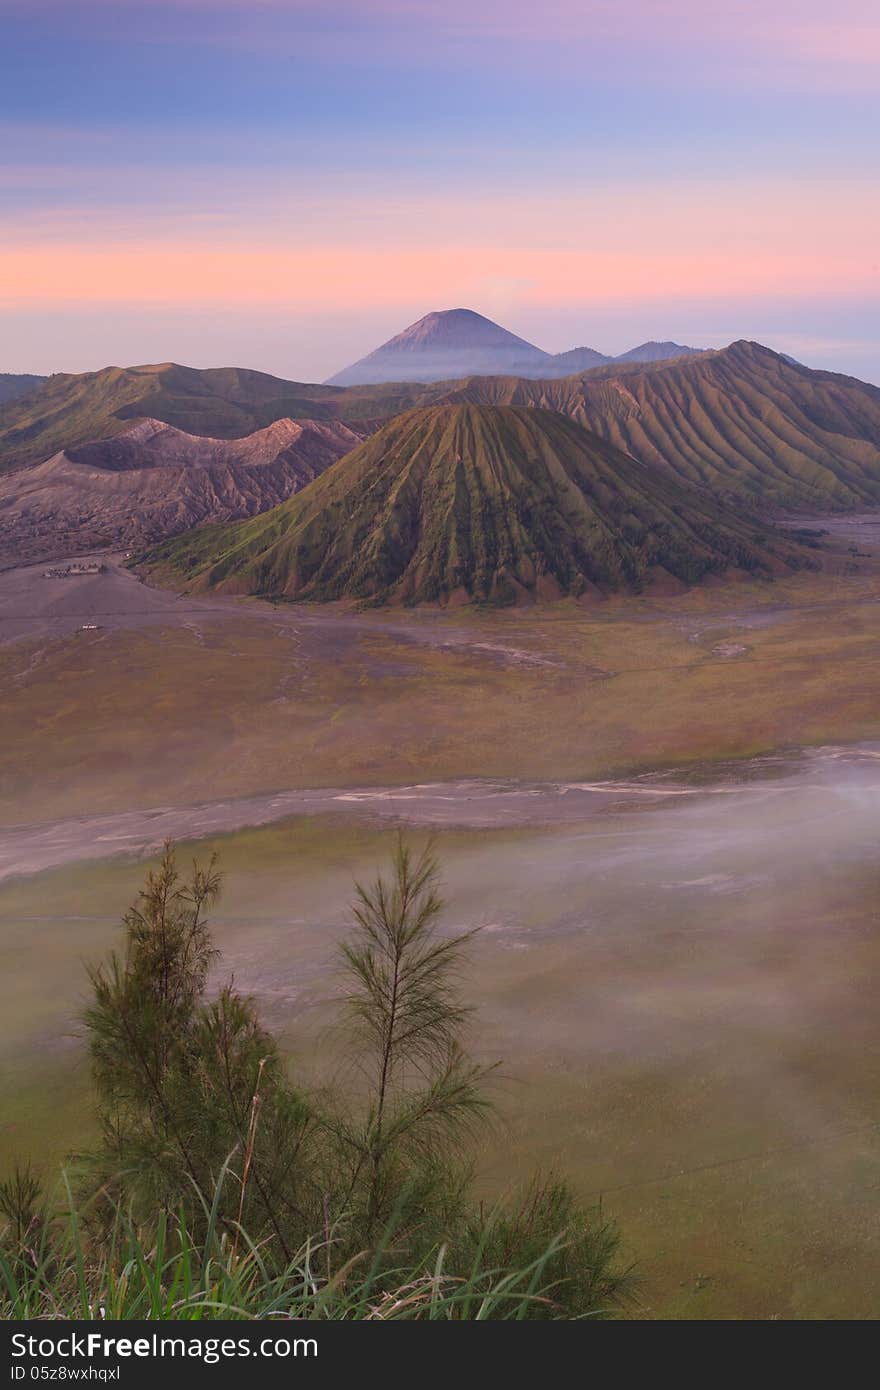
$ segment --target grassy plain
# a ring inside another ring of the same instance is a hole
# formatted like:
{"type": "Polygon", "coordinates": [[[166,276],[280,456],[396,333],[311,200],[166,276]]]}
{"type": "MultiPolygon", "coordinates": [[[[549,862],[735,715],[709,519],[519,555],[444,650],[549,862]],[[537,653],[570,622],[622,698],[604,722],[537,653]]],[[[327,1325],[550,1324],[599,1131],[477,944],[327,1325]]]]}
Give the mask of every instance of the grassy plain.
{"type": "Polygon", "coordinates": [[[289,787],[375,785],[484,776],[575,780],[714,759],[746,757],[778,747],[875,737],[878,727],[876,692],[880,685],[880,579],[870,573],[849,577],[824,574],[695,591],[674,599],[623,599],[580,609],[575,603],[498,613],[389,613],[362,615],[348,625],[326,610],[237,606],[214,619],[200,612],[151,625],[12,642],[0,647],[0,724],[4,731],[0,779],[0,825],[40,822],[93,812],[212,799],[289,787]]]}

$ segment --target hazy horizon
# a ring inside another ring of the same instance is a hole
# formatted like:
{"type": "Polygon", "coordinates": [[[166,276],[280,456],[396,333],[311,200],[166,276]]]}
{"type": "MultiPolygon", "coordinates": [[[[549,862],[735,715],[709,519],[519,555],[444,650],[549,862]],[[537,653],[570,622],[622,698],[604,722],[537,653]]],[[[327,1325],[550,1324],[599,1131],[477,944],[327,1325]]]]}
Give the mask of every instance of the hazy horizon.
{"type": "MultiPolygon", "coordinates": [[[[283,379],[319,384],[381,345],[379,341],[364,341],[362,333],[345,361],[315,353],[311,359],[321,364],[314,370],[308,370],[309,354],[311,343],[298,351],[286,341],[296,326],[289,323],[279,324],[267,337],[265,321],[250,326],[244,322],[228,326],[228,334],[221,336],[230,346],[211,351],[200,346],[201,323],[188,319],[181,321],[177,342],[179,346],[191,345],[191,351],[130,354],[126,356],[102,354],[98,345],[105,337],[98,332],[90,355],[72,367],[59,360],[56,348],[50,354],[50,362],[27,359],[12,349],[12,365],[0,363],[0,373],[45,375],[99,371],[105,368],[145,366],[171,362],[199,369],[235,367],[260,371],[283,379]]],[[[669,333],[659,328],[642,335],[617,330],[611,346],[607,338],[573,341],[549,347],[540,333],[532,337],[506,320],[501,325],[551,353],[560,353],[576,347],[592,347],[612,358],[648,341],[674,341],[693,348],[720,349],[739,339],[755,340],[778,352],[790,354],[805,366],[853,375],[874,384],[880,384],[880,362],[874,379],[863,370],[842,366],[834,351],[822,352],[822,345],[806,336],[788,335],[782,340],[750,331],[709,334],[669,333]]],[[[142,346],[171,340],[153,325],[137,340],[142,346]]],[[[389,329],[384,342],[416,319],[389,329]]],[[[450,380],[458,374],[451,369],[450,380]]]]}

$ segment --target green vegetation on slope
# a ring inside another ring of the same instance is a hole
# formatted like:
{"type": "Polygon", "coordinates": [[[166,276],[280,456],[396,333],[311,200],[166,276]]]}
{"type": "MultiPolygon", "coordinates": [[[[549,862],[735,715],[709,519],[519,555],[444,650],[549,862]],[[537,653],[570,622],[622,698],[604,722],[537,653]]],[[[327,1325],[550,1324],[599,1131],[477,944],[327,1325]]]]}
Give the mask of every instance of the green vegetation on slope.
{"type": "Polygon", "coordinates": [[[561,413],[527,408],[454,405],[414,410],[398,416],[290,501],[246,523],[192,532],[155,548],[146,559],[158,572],[184,576],[195,585],[288,598],[428,602],[453,598],[509,603],[528,593],[540,597],[640,587],[658,573],[686,583],[732,568],[767,574],[799,559],[797,547],[760,524],[744,519],[618,451],[561,413]]]}
{"type": "Polygon", "coordinates": [[[139,418],[153,418],[191,434],[220,438],[241,438],[282,418],[371,422],[408,407],[420,388],[368,387],[345,392],[338,388],[289,382],[260,372],[235,368],[199,370],[174,364],[125,368],[113,367],[89,374],[55,374],[37,389],[0,406],[0,471],[42,462],[62,449],[113,436],[139,418]]]}
{"type": "Polygon", "coordinates": [[[450,401],[538,406],[562,411],[631,456],[675,475],[679,481],[709,489],[715,498],[750,504],[823,510],[880,503],[880,389],[855,379],[802,367],[755,343],[740,341],[722,350],[650,364],[614,364],[558,381],[529,381],[512,377],[474,378],[457,386],[447,397],[450,401]]]}
{"type": "Polygon", "coordinates": [[[345,388],[289,382],[260,372],[233,368],[201,370],[170,364],[104,370],[80,375],[57,375],[17,399],[4,401],[0,378],[0,471],[40,462],[62,449],[113,435],[134,419],[151,417],[193,434],[224,438],[242,437],[281,418],[338,419],[368,430],[409,409],[448,403],[535,406],[565,413],[634,458],[677,475],[679,481],[709,489],[716,500],[817,510],[880,504],[880,389],[849,377],[807,369],[755,343],[740,341],[727,348],[656,362],[616,362],[555,380],[529,380],[514,376],[476,376],[464,381],[370,385],[345,388]]]}

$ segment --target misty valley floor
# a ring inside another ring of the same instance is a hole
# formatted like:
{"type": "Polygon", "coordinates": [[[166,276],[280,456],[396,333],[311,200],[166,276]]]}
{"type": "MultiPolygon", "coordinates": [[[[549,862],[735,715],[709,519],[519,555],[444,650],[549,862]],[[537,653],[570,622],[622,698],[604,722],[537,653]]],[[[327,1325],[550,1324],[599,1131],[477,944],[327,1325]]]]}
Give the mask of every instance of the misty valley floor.
{"type": "MultiPolygon", "coordinates": [[[[473,1039],[481,1057],[504,1059],[496,1094],[505,1120],[482,1156],[486,1191],[509,1185],[531,1166],[565,1168],[619,1220],[645,1278],[643,1311],[652,1316],[870,1316],[877,1304],[880,1241],[874,1217],[880,1137],[877,1125],[880,1043],[875,983],[880,962],[875,851],[880,797],[880,759],[811,764],[794,776],[746,785],[739,792],[662,802],[548,830],[437,832],[448,903],[446,929],[481,926],[466,991],[477,1008],[473,1039]]],[[[393,830],[339,816],[298,819],[193,845],[220,850],[228,888],[215,917],[224,970],[254,995],[290,1050],[295,1070],[320,1078],[336,984],[332,952],[347,924],[352,885],[388,853],[393,830]]],[[[82,958],[94,958],[113,942],[117,915],[140,881],[144,865],[125,857],[8,881],[0,890],[6,970],[2,986],[3,1157],[37,1145],[46,1164],[89,1135],[88,1084],[74,1020],[83,996],[82,958]]]]}
{"type": "Polygon", "coordinates": [[[667,600],[621,600],[590,611],[562,607],[503,614],[349,613],[175,600],[118,572],[40,587],[0,575],[0,625],[4,740],[0,803],[8,877],[0,882],[0,924],[6,968],[0,981],[0,1160],[29,1150],[49,1168],[89,1133],[88,1079],[75,1027],[84,992],[83,962],[108,949],[162,823],[138,822],[131,839],[96,839],[93,819],[149,809],[201,814],[174,829],[198,837],[185,853],[219,849],[228,886],[215,917],[224,970],[254,995],[291,1052],[294,1070],[321,1077],[336,986],[332,951],[346,927],[352,884],[382,862],[400,820],[421,840],[432,823],[445,875],[447,930],[480,925],[466,991],[477,1009],[472,1040],[481,1057],[503,1059],[497,1094],[504,1121],[481,1155],[482,1184],[491,1193],[536,1165],[565,1169],[619,1221],[643,1276],[646,1317],[873,1317],[880,1286],[880,1235],[875,1218],[880,1132],[880,1015],[877,1010],[880,775],[876,697],[880,675],[880,585],[872,572],[725,587],[667,600]],[[277,816],[289,816],[295,789],[311,790],[298,815],[253,828],[211,817],[237,797],[278,798],[277,816]],[[471,788],[419,785],[503,778],[491,815],[471,788]],[[624,784],[565,803],[564,785],[616,777],[624,784]],[[62,858],[25,860],[24,842],[55,845],[62,858]],[[391,813],[375,792],[397,788],[391,813]],[[771,752],[824,743],[825,751],[771,752]]]}

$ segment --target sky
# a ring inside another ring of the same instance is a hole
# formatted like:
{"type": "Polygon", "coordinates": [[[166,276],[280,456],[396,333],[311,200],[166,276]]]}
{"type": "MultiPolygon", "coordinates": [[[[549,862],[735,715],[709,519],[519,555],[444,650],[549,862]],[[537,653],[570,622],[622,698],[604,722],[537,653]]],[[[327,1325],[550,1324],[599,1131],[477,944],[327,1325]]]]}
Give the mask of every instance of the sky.
{"type": "Polygon", "coordinates": [[[495,0],[0,0],[0,371],[44,373],[173,360],[197,366],[242,365],[301,380],[322,380],[432,309],[469,306],[551,352],[584,345],[615,353],[652,337],[708,347],[752,337],[812,365],[880,381],[880,6],[871,0],[495,0]]]}

